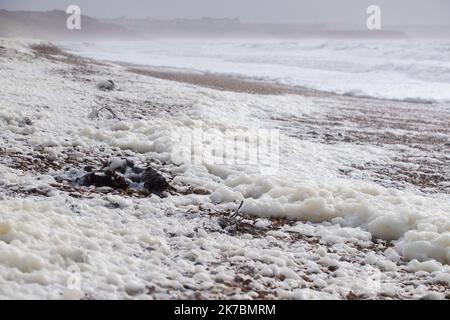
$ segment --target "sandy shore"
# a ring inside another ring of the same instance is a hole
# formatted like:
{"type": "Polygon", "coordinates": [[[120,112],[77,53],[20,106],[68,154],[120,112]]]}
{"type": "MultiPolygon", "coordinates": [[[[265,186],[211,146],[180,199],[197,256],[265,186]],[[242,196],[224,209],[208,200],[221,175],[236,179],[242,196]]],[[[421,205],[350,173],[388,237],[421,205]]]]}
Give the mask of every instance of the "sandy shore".
{"type": "Polygon", "coordinates": [[[136,66],[121,64],[128,68],[128,71],[138,74],[144,75],[166,80],[173,81],[220,90],[240,93],[244,93],[264,95],[273,95],[294,94],[309,97],[321,97],[333,95],[331,93],[305,88],[274,84],[261,81],[245,79],[240,79],[217,74],[211,74],[175,71],[171,71],[160,68],[154,68],[142,66],[136,66]]]}

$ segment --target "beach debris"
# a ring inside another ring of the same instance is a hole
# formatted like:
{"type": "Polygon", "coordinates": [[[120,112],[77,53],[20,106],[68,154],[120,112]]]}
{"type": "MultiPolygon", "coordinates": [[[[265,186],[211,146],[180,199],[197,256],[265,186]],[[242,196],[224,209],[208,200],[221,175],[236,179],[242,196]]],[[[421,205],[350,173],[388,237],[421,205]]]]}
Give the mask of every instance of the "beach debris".
{"type": "Polygon", "coordinates": [[[88,166],[83,169],[84,174],[81,176],[75,179],[75,183],[80,186],[94,186],[98,188],[110,188],[114,190],[133,191],[160,195],[165,191],[171,188],[166,179],[158,172],[149,166],[144,168],[137,166],[129,159],[113,158],[107,161],[101,169],[95,170],[92,166],[88,166]]]}
{"type": "Polygon", "coordinates": [[[117,189],[126,190],[129,185],[126,180],[124,176],[120,175],[113,171],[101,171],[91,172],[85,175],[76,181],[78,184],[84,186],[107,187],[113,189],[117,189]]]}
{"type": "Polygon", "coordinates": [[[100,118],[100,113],[101,115],[102,111],[106,111],[109,115],[111,118],[111,116],[115,119],[122,120],[111,107],[105,104],[102,104],[96,101],[93,102],[95,103],[91,103],[91,111],[88,116],[91,119],[96,119],[100,118]]]}
{"type": "Polygon", "coordinates": [[[115,83],[111,80],[100,80],[96,85],[96,86],[99,90],[106,91],[110,91],[115,89],[115,83]]]}
{"type": "Polygon", "coordinates": [[[228,216],[221,217],[218,221],[219,226],[223,229],[224,229],[229,226],[233,226],[240,222],[240,220],[238,219],[234,219],[238,214],[244,203],[242,200],[238,208],[232,213],[228,216]]]}
{"type": "Polygon", "coordinates": [[[148,167],[143,172],[141,177],[141,181],[145,184],[143,184],[144,189],[150,192],[151,193],[160,193],[165,190],[169,188],[169,185],[164,177],[152,168],[148,167]]]}

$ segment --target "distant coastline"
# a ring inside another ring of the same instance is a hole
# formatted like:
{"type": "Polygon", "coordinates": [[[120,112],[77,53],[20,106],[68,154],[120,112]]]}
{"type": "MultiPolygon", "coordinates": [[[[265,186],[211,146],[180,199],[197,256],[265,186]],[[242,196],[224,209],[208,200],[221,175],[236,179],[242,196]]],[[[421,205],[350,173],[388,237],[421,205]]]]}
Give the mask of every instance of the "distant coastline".
{"type": "Polygon", "coordinates": [[[50,41],[61,40],[106,40],[111,39],[128,40],[144,40],[159,37],[248,37],[305,38],[321,37],[326,38],[382,38],[395,39],[408,37],[405,33],[393,30],[379,30],[375,31],[361,30],[336,30],[321,24],[276,24],[248,23],[235,19],[224,18],[220,19],[213,18],[189,19],[172,19],[166,20],[149,18],[141,19],[120,18],[110,19],[98,19],[87,16],[82,16],[82,30],[67,30],[66,25],[66,20],[68,16],[64,11],[56,10],[43,12],[33,11],[14,11],[0,10],[0,37],[16,37],[37,38],[50,41]]]}

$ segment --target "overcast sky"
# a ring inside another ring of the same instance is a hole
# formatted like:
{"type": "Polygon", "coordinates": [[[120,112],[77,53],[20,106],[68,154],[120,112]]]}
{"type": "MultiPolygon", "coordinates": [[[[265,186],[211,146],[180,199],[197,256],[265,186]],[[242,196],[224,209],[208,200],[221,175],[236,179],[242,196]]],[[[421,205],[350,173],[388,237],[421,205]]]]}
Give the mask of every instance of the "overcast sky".
{"type": "Polygon", "coordinates": [[[59,9],[64,10],[69,4],[76,4],[80,6],[83,14],[95,17],[116,17],[120,16],[135,17],[178,18],[223,17],[236,18],[250,22],[306,23],[323,23],[331,25],[365,25],[367,5],[376,4],[382,8],[383,25],[430,25],[445,24],[450,25],[450,0],[0,0],[0,8],[11,10],[44,10],[59,9]]]}

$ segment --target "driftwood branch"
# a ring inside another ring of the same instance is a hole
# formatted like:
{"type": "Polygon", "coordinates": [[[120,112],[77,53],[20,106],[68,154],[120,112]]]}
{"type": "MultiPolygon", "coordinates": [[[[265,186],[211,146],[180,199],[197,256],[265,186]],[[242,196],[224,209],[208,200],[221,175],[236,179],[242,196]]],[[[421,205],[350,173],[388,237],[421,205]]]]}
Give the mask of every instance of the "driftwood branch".
{"type": "Polygon", "coordinates": [[[241,208],[243,205],[244,201],[242,201],[239,206],[238,209],[229,217],[231,218],[235,217],[239,212],[241,208]]]}
{"type": "Polygon", "coordinates": [[[105,104],[101,104],[95,101],[95,102],[97,105],[98,106],[94,106],[91,102],[91,108],[92,110],[89,116],[92,119],[99,118],[99,116],[100,112],[104,110],[109,112],[115,120],[116,119],[121,120],[121,119],[115,112],[111,107],[105,104]]]}

